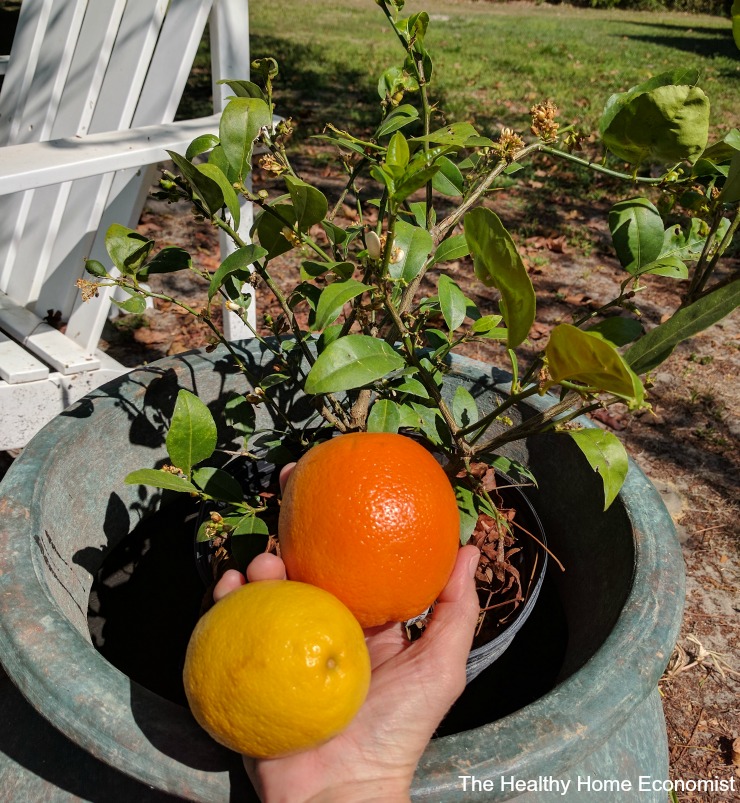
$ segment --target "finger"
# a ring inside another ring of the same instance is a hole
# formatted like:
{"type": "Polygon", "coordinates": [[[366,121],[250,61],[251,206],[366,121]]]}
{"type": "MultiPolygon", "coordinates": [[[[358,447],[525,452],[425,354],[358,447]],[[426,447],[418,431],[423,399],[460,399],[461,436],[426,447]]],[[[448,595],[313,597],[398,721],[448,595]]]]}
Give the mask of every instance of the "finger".
{"type": "Polygon", "coordinates": [[[296,464],[295,462],[284,465],[280,471],[279,477],[279,481],[281,492],[283,492],[287,483],[288,478],[292,472],[296,464]]]}
{"type": "Polygon", "coordinates": [[[246,580],[240,572],[234,569],[229,569],[222,576],[214,588],[213,593],[214,602],[217,602],[230,593],[245,584],[246,580]]]}
{"type": "Polygon", "coordinates": [[[479,603],[474,578],[480,554],[479,550],[473,546],[465,546],[459,550],[455,566],[447,584],[441,593],[435,606],[431,621],[420,642],[420,647],[428,656],[430,662],[442,662],[457,675],[461,675],[464,683],[464,667],[472,642],[479,614],[479,603]]]}
{"type": "Polygon", "coordinates": [[[286,580],[286,572],[284,563],[277,555],[270,553],[261,553],[254,558],[247,567],[246,577],[249,582],[265,580],[286,580]]]}

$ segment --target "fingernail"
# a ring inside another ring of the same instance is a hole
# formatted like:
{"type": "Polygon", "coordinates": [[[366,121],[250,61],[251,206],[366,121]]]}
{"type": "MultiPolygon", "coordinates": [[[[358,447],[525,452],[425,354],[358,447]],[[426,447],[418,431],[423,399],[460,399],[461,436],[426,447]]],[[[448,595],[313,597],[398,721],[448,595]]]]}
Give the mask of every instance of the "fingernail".
{"type": "Polygon", "coordinates": [[[472,579],[475,575],[477,570],[480,557],[480,552],[476,551],[474,555],[472,555],[469,563],[468,570],[469,575],[472,579]]]}

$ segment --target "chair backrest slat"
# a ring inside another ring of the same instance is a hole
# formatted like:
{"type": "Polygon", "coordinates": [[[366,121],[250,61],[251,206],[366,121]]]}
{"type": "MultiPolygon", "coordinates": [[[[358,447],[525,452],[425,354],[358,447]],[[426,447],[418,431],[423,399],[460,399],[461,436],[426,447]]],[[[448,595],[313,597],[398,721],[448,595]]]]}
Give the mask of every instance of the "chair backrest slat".
{"type": "MultiPolygon", "coordinates": [[[[34,74],[18,69],[6,99],[5,85],[0,100],[0,124],[12,129],[8,134],[30,136],[27,125],[38,126],[44,102],[48,105],[40,133],[37,128],[35,140],[114,130],[172,120],[191,67],[213,0],[78,0],[62,3],[45,0],[23,0],[21,18],[26,4],[35,4],[34,13],[47,16],[47,36],[64,42],[64,57],[29,25],[13,50],[31,41],[37,52],[34,74]],[[38,88],[43,75],[51,75],[54,64],[54,85],[43,92],[38,88]],[[8,126],[3,110],[12,106],[21,117],[8,126]],[[18,94],[17,87],[28,88],[25,103],[18,94]],[[41,99],[34,101],[36,91],[41,99]]],[[[48,309],[60,310],[65,321],[78,305],[74,280],[83,274],[84,258],[89,255],[101,224],[101,216],[114,197],[118,199],[116,206],[128,219],[132,203],[142,195],[142,171],[131,171],[117,178],[111,174],[0,198],[0,287],[16,301],[43,316],[48,309]]],[[[95,345],[95,338],[81,325],[84,314],[69,331],[79,333],[78,342],[95,345]]],[[[19,31],[23,34],[22,21],[19,17],[19,31]]]]}

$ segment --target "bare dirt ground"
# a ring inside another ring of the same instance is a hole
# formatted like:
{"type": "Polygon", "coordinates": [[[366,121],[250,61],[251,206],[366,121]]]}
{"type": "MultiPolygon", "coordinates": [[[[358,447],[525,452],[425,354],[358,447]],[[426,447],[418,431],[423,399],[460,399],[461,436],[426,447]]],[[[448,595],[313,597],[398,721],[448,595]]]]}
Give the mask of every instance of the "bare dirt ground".
{"type": "MultiPolygon", "coordinates": [[[[687,594],[685,614],[679,642],[660,686],[667,720],[673,778],[740,778],[740,757],[732,742],[740,737],[740,563],[738,474],[740,423],[735,381],[740,367],[740,318],[736,314],[683,345],[656,372],[650,392],[653,410],[632,418],[616,406],[598,415],[599,424],[618,433],[633,458],[660,490],[676,525],[686,562],[687,594]]],[[[550,196],[548,205],[541,204],[538,230],[517,239],[541,300],[537,323],[531,335],[532,350],[544,343],[552,325],[608,300],[621,279],[619,266],[609,253],[604,202],[559,204],[550,196]]],[[[156,302],[160,312],[143,320],[122,320],[109,331],[109,352],[131,365],[205,344],[207,331],[165,302],[156,302]]],[[[202,266],[214,271],[218,264],[215,232],[207,225],[191,222],[185,210],[151,201],[143,215],[140,230],[162,243],[187,246],[202,266]]],[[[655,324],[675,306],[681,287],[671,280],[653,277],[637,302],[645,320],[655,324]]],[[[545,170],[518,189],[514,200],[496,200],[494,205],[507,224],[514,226],[541,196],[547,176],[545,170]]],[[[446,270],[477,303],[483,305],[493,297],[475,281],[470,263],[463,261],[446,265],[446,270]]],[[[340,177],[319,158],[303,163],[304,176],[332,196],[340,185],[340,177]]],[[[175,276],[157,277],[166,293],[185,295],[193,304],[204,301],[204,289],[175,276]]],[[[275,277],[285,289],[296,283],[297,265],[285,259],[275,277]]],[[[714,795],[681,793],[680,801],[738,800],[731,793],[714,795]]],[[[471,351],[469,356],[502,362],[499,345],[471,351]]],[[[274,180],[257,170],[255,185],[278,193],[279,187],[274,180]]],[[[260,312],[278,313],[264,292],[260,297],[260,312]]],[[[344,207],[345,221],[354,218],[354,211],[344,207]]]]}

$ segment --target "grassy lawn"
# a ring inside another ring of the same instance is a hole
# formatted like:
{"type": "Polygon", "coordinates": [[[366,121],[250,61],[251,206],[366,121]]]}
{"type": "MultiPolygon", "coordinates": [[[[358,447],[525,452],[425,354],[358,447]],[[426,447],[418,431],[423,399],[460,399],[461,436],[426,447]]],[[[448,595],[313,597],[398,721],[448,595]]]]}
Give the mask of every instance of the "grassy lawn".
{"type": "MultiPolygon", "coordinates": [[[[437,69],[432,95],[448,115],[447,120],[469,120],[489,135],[503,125],[526,131],[530,105],[551,97],[561,109],[561,123],[574,121],[589,131],[595,127],[606,97],[664,71],[680,67],[698,68],[702,86],[712,101],[712,130],[723,133],[740,124],[740,60],[732,39],[729,20],[717,17],[669,13],[602,11],[525,3],[497,4],[457,0],[408,0],[403,14],[427,9],[432,19],[428,39],[437,69]]],[[[251,5],[251,57],[272,55],[281,65],[277,94],[279,113],[292,115],[301,123],[301,137],[318,132],[326,120],[345,127],[370,127],[377,119],[377,79],[385,68],[402,62],[402,53],[379,8],[370,0],[343,0],[341,4],[315,0],[272,0],[251,5]]]]}

